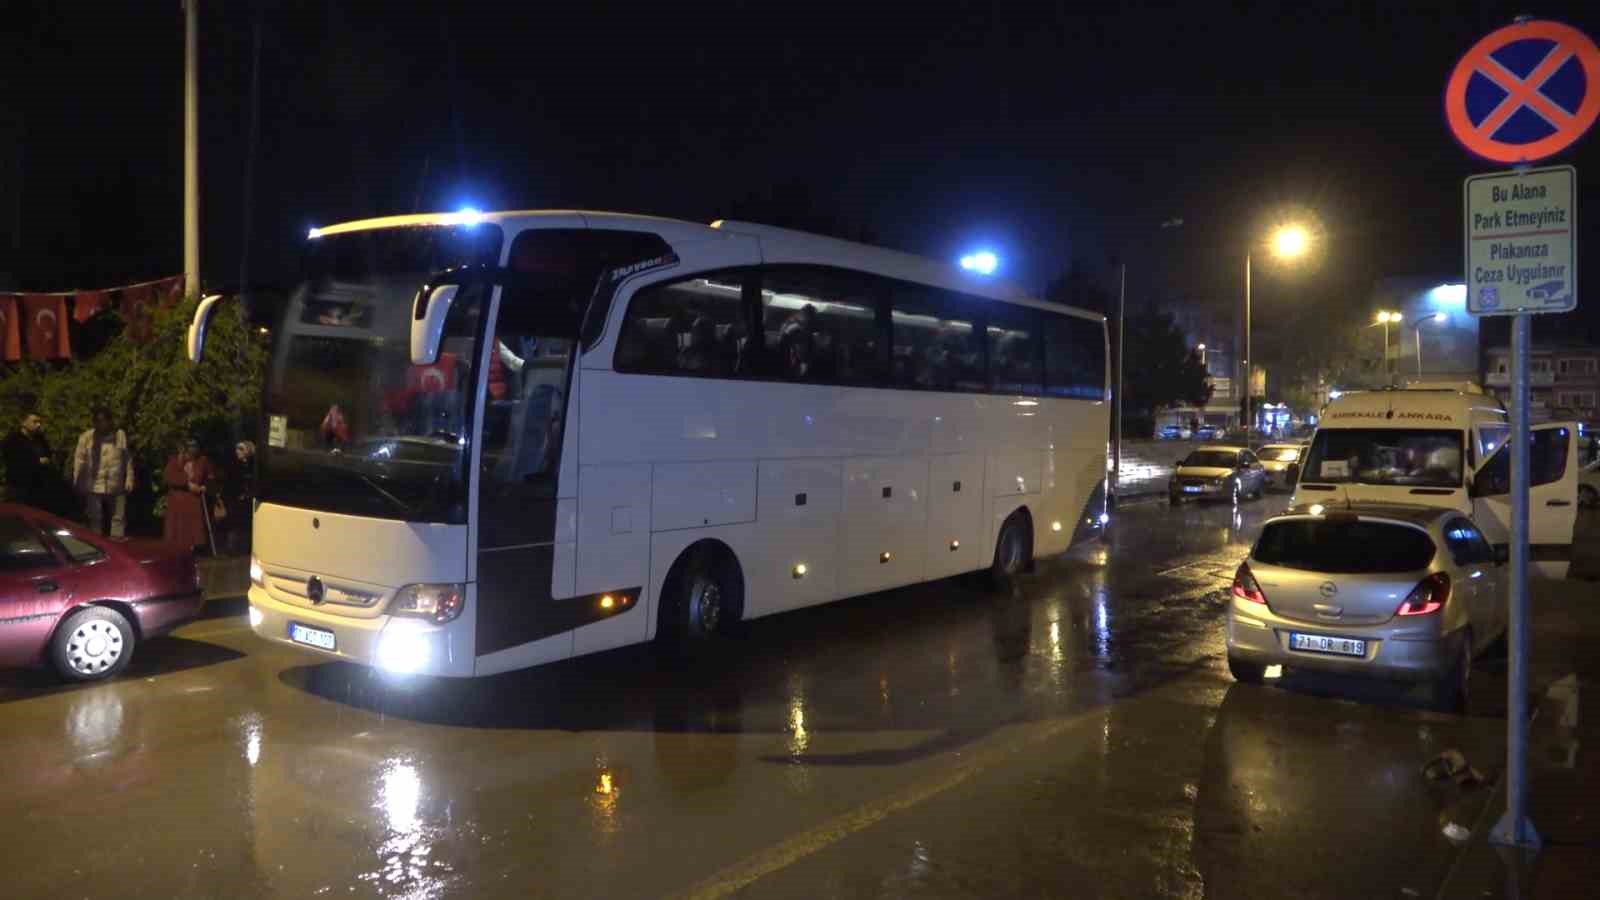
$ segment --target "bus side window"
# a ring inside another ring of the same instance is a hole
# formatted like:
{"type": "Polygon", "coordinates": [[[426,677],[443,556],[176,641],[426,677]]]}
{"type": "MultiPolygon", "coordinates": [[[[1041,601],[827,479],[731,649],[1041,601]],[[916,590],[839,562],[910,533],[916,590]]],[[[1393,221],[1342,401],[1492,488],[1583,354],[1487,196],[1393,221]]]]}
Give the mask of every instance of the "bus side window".
{"type": "Polygon", "coordinates": [[[879,280],[867,274],[811,267],[779,266],[763,270],[761,297],[761,321],[769,375],[787,380],[875,386],[881,381],[882,338],[878,323],[879,280]]]}
{"type": "Polygon", "coordinates": [[[1104,327],[1096,321],[1073,316],[1051,314],[1046,316],[1045,339],[1045,374],[1048,393],[1052,396],[1094,400],[1103,399],[1105,392],[1105,358],[1104,327]]]}
{"type": "Polygon", "coordinates": [[[899,387],[917,387],[937,390],[981,391],[985,389],[985,350],[976,320],[967,304],[954,302],[951,295],[934,288],[908,283],[897,283],[890,289],[893,384],[899,387]]]}
{"type": "Polygon", "coordinates": [[[743,364],[746,333],[742,303],[743,273],[703,276],[641,288],[630,300],[614,362],[618,371],[728,378],[738,373],[743,364]]]}
{"type": "Polygon", "coordinates": [[[990,387],[996,393],[1038,395],[1042,392],[1039,328],[1040,313],[1030,308],[995,304],[988,310],[987,323],[990,387]]]}

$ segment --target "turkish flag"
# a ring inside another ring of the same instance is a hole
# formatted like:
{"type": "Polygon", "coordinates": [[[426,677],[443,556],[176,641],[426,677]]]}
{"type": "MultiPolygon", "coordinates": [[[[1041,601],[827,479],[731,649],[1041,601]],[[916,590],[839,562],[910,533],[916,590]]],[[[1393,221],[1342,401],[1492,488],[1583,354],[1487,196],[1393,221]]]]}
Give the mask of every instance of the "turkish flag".
{"type": "Polygon", "coordinates": [[[22,304],[27,323],[25,330],[28,358],[35,360],[65,359],[70,357],[70,348],[67,330],[67,315],[64,295],[39,294],[35,295],[24,295],[22,304]]]}
{"type": "Polygon", "coordinates": [[[19,296],[13,295],[0,295],[0,357],[9,362],[13,362],[22,360],[21,343],[19,296]]]}
{"type": "Polygon", "coordinates": [[[154,286],[158,298],[157,302],[160,309],[170,309],[182,299],[185,281],[185,276],[178,275],[156,282],[154,286]]]}
{"type": "Polygon", "coordinates": [[[154,284],[144,284],[125,288],[121,292],[121,308],[125,323],[125,330],[131,340],[141,343],[149,341],[153,335],[153,328],[150,319],[149,307],[155,302],[156,293],[154,284]]]}
{"type": "Polygon", "coordinates": [[[429,366],[411,366],[407,371],[406,386],[410,390],[422,393],[436,393],[451,390],[455,387],[456,369],[456,355],[451,353],[440,353],[436,364],[429,366]]]}
{"type": "Polygon", "coordinates": [[[107,307],[110,301],[110,291],[80,291],[75,295],[73,317],[80,324],[84,323],[107,307]]]}

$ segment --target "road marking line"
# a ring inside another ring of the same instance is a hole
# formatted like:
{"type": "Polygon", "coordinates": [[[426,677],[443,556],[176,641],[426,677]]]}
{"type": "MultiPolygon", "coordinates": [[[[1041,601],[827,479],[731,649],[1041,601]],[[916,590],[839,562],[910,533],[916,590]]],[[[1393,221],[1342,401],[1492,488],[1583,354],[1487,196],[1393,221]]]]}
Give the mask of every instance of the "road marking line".
{"type": "Polygon", "coordinates": [[[980,752],[951,772],[908,788],[885,799],[864,804],[786,839],[722,869],[676,896],[685,900],[712,900],[730,895],[766,876],[785,868],[883,820],[893,814],[912,808],[957,786],[983,771],[1016,755],[1032,746],[1059,736],[1069,729],[1106,713],[1106,708],[1098,708],[1073,718],[1056,721],[1007,745],[980,752]]]}

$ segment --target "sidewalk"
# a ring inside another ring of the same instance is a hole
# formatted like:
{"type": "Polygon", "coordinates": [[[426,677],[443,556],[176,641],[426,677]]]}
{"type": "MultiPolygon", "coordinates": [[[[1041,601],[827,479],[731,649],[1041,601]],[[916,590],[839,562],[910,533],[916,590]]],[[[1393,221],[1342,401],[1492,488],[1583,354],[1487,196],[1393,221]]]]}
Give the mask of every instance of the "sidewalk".
{"type": "Polygon", "coordinates": [[[1562,898],[1600,895],[1600,717],[1583,715],[1581,697],[1600,695],[1600,597],[1590,582],[1534,582],[1529,676],[1534,689],[1534,713],[1529,732],[1528,782],[1529,816],[1544,842],[1543,852],[1530,856],[1488,844],[1488,833],[1507,807],[1503,760],[1483,761],[1496,769],[1494,792],[1459,861],[1439,893],[1440,898],[1562,898]]]}
{"type": "Polygon", "coordinates": [[[207,603],[220,600],[243,597],[249,588],[249,556],[202,558],[197,560],[202,586],[207,603]]]}

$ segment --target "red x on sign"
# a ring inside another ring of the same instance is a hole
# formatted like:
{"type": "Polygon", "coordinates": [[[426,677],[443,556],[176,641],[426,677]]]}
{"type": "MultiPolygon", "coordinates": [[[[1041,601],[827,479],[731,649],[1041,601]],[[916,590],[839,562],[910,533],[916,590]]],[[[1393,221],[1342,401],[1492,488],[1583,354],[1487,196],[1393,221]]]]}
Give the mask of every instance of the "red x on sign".
{"type": "Polygon", "coordinates": [[[1447,84],[1445,103],[1448,124],[1458,141],[1476,155],[1499,163],[1528,163],[1559,153],[1580,138],[1600,115],[1600,49],[1581,31],[1557,22],[1537,20],[1517,23],[1492,32],[1471,48],[1457,64],[1447,84]],[[1520,76],[1509,59],[1532,64],[1527,74],[1520,76]]]}

